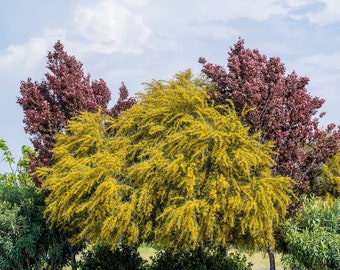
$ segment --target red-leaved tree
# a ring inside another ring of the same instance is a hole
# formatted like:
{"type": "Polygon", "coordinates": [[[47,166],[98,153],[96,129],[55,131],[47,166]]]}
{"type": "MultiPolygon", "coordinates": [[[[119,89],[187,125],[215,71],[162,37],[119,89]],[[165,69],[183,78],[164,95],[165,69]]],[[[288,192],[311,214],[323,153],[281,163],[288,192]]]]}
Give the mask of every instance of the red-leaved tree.
{"type": "MultiPolygon", "coordinates": [[[[250,128],[251,133],[261,132],[263,141],[273,140],[276,144],[276,151],[279,155],[275,157],[276,164],[273,168],[274,173],[292,177],[297,182],[296,189],[297,194],[313,192],[318,192],[314,190],[321,165],[328,158],[334,155],[339,148],[340,131],[335,124],[329,124],[326,129],[319,128],[319,118],[315,116],[325,101],[317,97],[312,97],[307,91],[308,78],[299,76],[294,72],[287,75],[284,65],[278,57],[268,58],[255,49],[248,49],[244,47],[244,40],[240,39],[230,51],[226,70],[223,66],[208,63],[203,57],[198,60],[203,66],[202,70],[213,83],[213,88],[209,90],[209,95],[219,104],[224,104],[226,99],[231,99],[234,103],[237,111],[241,114],[245,107],[254,109],[243,116],[243,120],[250,128]]],[[[320,117],[325,114],[321,112],[320,117]]]]}
{"type": "MultiPolygon", "coordinates": [[[[77,115],[82,111],[89,111],[94,112],[101,108],[104,113],[114,116],[118,116],[120,112],[132,106],[135,102],[135,98],[129,98],[128,92],[123,82],[120,91],[120,96],[118,102],[113,108],[109,109],[108,105],[111,98],[111,93],[103,79],[91,81],[89,75],[85,75],[81,63],[75,57],[68,54],[64,51],[64,47],[60,41],[57,41],[54,46],[54,51],[49,52],[47,58],[47,67],[49,71],[45,74],[45,78],[40,82],[33,82],[31,78],[21,82],[20,91],[21,95],[17,100],[23,109],[24,115],[25,132],[31,136],[31,141],[35,150],[38,154],[38,158],[33,158],[31,164],[31,172],[35,171],[36,166],[49,166],[52,164],[51,153],[55,143],[54,136],[62,130],[66,125],[68,120],[77,115]]],[[[35,178],[36,185],[40,185],[39,180],[35,178]]]]}

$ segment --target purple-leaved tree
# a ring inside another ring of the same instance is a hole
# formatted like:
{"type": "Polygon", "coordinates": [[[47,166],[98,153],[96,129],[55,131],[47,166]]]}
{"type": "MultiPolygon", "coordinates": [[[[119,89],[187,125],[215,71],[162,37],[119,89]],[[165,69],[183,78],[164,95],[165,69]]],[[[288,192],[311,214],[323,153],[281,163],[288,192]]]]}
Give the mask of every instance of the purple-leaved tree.
{"type": "MultiPolygon", "coordinates": [[[[34,81],[30,78],[21,82],[20,92],[21,94],[17,101],[23,109],[24,115],[25,132],[31,136],[31,141],[35,150],[38,154],[38,158],[33,157],[30,166],[32,172],[34,172],[37,166],[50,166],[53,162],[51,158],[51,150],[53,149],[55,142],[54,136],[61,131],[66,125],[68,120],[83,111],[87,111],[94,112],[101,108],[103,113],[115,116],[119,116],[120,112],[134,105],[136,99],[129,97],[127,89],[123,82],[120,91],[120,95],[117,104],[110,109],[107,107],[111,98],[111,93],[103,79],[91,81],[90,75],[85,75],[83,70],[82,63],[77,60],[75,56],[70,55],[64,51],[64,47],[60,41],[57,41],[54,46],[54,51],[49,52],[47,58],[47,67],[48,71],[45,75],[45,79],[40,82],[34,81]]],[[[38,186],[42,183],[34,176],[35,184],[38,186]]]]}
{"type": "MultiPolygon", "coordinates": [[[[261,132],[261,140],[266,141],[270,140],[276,143],[276,151],[279,155],[275,157],[276,164],[272,169],[275,175],[283,175],[292,177],[296,182],[296,194],[307,193],[318,193],[316,181],[322,164],[339,150],[340,131],[335,124],[329,124],[325,129],[319,128],[319,117],[314,117],[325,101],[320,98],[311,96],[307,91],[308,78],[299,76],[294,72],[287,75],[284,65],[277,56],[268,59],[265,55],[260,54],[258,50],[245,48],[244,40],[240,39],[230,51],[227,63],[227,70],[222,66],[209,63],[202,57],[198,60],[203,66],[202,71],[208,76],[213,84],[213,88],[209,90],[209,95],[219,104],[223,104],[227,98],[234,102],[236,110],[241,114],[245,107],[255,108],[242,116],[244,123],[249,126],[251,133],[261,132]]],[[[321,113],[320,118],[325,114],[321,113]]]]}

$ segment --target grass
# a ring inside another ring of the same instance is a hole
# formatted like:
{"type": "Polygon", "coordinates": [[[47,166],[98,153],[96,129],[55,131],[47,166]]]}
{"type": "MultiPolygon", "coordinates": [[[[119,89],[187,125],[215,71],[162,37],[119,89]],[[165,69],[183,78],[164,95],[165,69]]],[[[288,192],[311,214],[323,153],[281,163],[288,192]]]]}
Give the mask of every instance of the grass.
{"type": "MultiPolygon", "coordinates": [[[[248,261],[252,262],[253,264],[253,270],[268,270],[269,268],[269,258],[267,254],[264,255],[262,252],[257,252],[255,253],[250,255],[246,255],[248,261]]],[[[283,267],[281,263],[281,255],[279,254],[275,254],[275,260],[276,270],[283,270],[283,267]]]]}
{"type": "Polygon", "coordinates": [[[151,257],[155,255],[156,251],[157,250],[149,246],[142,244],[144,245],[141,245],[138,249],[139,252],[142,258],[146,260],[150,263],[151,261],[151,257]]]}

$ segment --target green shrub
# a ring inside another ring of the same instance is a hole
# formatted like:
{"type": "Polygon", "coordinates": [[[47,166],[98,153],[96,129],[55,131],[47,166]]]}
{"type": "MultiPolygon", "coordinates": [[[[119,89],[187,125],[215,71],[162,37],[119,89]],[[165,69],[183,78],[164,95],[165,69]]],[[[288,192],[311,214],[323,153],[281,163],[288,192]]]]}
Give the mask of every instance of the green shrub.
{"type": "Polygon", "coordinates": [[[108,246],[98,245],[83,253],[81,261],[79,262],[79,266],[81,270],[108,270],[112,269],[117,270],[132,270],[145,269],[146,261],[142,259],[138,252],[136,247],[120,246],[111,251],[108,246]]]}
{"type": "Polygon", "coordinates": [[[248,264],[245,257],[241,257],[239,253],[232,253],[227,256],[224,249],[217,249],[210,251],[206,251],[200,248],[194,250],[188,251],[183,250],[174,252],[169,249],[162,250],[156,253],[155,257],[152,258],[152,263],[148,269],[151,270],[161,270],[165,269],[180,270],[251,270],[252,265],[249,261],[248,264]]]}
{"type": "Polygon", "coordinates": [[[59,232],[49,228],[43,217],[44,203],[44,196],[36,192],[35,188],[13,186],[1,183],[0,184],[0,269],[4,270],[9,269],[42,269],[45,267],[51,267],[48,269],[61,269],[69,261],[66,238],[62,239],[59,232]]]}
{"type": "Polygon", "coordinates": [[[0,161],[4,161],[7,165],[10,172],[0,172],[0,270],[13,269],[51,269],[55,270],[60,269],[74,259],[75,253],[81,245],[76,246],[77,250],[68,243],[69,233],[51,227],[47,224],[43,214],[45,207],[45,196],[36,189],[30,175],[30,171],[29,166],[31,157],[36,155],[33,149],[27,146],[22,146],[22,156],[17,163],[15,159],[4,140],[0,138],[0,151],[3,155],[0,161]]]}
{"type": "Polygon", "coordinates": [[[285,235],[288,249],[288,253],[282,257],[282,261],[286,268],[295,270],[314,269],[340,269],[340,199],[335,200],[333,204],[316,198],[310,199],[304,199],[303,206],[300,214],[295,217],[288,220],[285,225],[285,235]]]}

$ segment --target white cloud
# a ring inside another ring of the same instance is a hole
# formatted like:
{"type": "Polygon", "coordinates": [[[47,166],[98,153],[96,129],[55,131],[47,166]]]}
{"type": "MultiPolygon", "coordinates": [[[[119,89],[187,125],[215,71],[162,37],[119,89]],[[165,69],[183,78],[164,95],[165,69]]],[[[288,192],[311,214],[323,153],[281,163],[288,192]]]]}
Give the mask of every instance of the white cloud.
{"type": "Polygon", "coordinates": [[[224,11],[227,17],[231,19],[239,18],[241,17],[251,19],[258,21],[268,19],[271,15],[286,14],[288,9],[282,5],[282,2],[278,1],[273,1],[263,0],[255,1],[251,0],[239,1],[235,0],[233,1],[224,1],[226,4],[224,11]]]}
{"type": "Polygon", "coordinates": [[[306,6],[312,4],[318,3],[321,1],[319,0],[286,0],[286,2],[289,7],[296,8],[303,6],[306,6]]]}
{"type": "Polygon", "coordinates": [[[317,54],[306,57],[301,58],[300,60],[304,65],[309,66],[316,66],[319,68],[316,70],[328,70],[339,71],[340,69],[339,65],[340,59],[340,53],[329,54],[324,54],[318,53],[320,54],[317,54]]]}
{"type": "Polygon", "coordinates": [[[340,21],[340,7],[339,0],[258,0],[260,1],[246,0],[241,1],[237,0],[230,0],[228,1],[220,0],[214,1],[200,1],[196,3],[193,8],[203,15],[206,14],[205,18],[229,21],[233,19],[245,18],[257,21],[263,21],[275,15],[289,16],[293,18],[300,19],[304,17],[308,18],[310,22],[323,25],[326,24],[340,21]]]}
{"type": "Polygon", "coordinates": [[[31,40],[27,43],[22,45],[11,45],[6,48],[0,55],[0,68],[7,69],[13,67],[19,67],[27,69],[31,68],[36,65],[39,59],[45,54],[46,45],[43,39],[36,38],[31,40]]]}
{"type": "MultiPolygon", "coordinates": [[[[256,0],[258,1],[250,0],[227,0],[229,1],[221,0],[214,0],[212,1],[190,1],[185,3],[187,6],[186,11],[192,11],[188,14],[188,18],[194,17],[197,19],[201,18],[202,19],[214,20],[229,21],[234,19],[243,18],[247,18],[253,20],[260,21],[265,20],[274,15],[284,15],[288,13],[289,8],[285,5],[283,1],[271,0],[256,0]]],[[[173,9],[178,9],[178,6],[174,6],[173,9]]],[[[183,3],[184,6],[184,0],[183,3]]]]}
{"type": "Polygon", "coordinates": [[[303,0],[299,1],[293,0],[287,0],[287,4],[288,4],[290,8],[294,9],[305,8],[305,12],[300,14],[292,17],[298,18],[307,17],[310,22],[322,25],[328,24],[340,21],[340,6],[338,0],[303,0]]]}
{"type": "MultiPolygon", "coordinates": [[[[152,32],[144,23],[142,17],[133,13],[132,10],[114,1],[102,0],[94,6],[79,6],[75,14],[73,22],[77,32],[79,34],[86,40],[88,50],[107,54],[115,52],[132,53],[140,53],[148,38],[152,32]]],[[[128,4],[133,5],[135,1],[130,0],[128,4]]]]}
{"type": "Polygon", "coordinates": [[[267,19],[276,14],[288,14],[289,9],[282,1],[272,0],[259,0],[255,1],[251,0],[229,0],[195,1],[191,0],[185,1],[154,1],[146,2],[146,6],[136,10],[142,15],[145,22],[152,28],[153,34],[148,45],[150,48],[161,49],[166,49],[174,51],[182,50],[185,46],[191,46],[196,43],[195,38],[203,39],[212,38],[215,40],[237,40],[238,37],[243,35],[237,27],[231,25],[231,21],[244,18],[257,21],[262,21],[267,19]]]}
{"type": "Polygon", "coordinates": [[[44,36],[37,38],[32,38],[25,43],[20,45],[14,44],[9,45],[7,48],[0,53],[0,69],[4,69],[8,70],[12,69],[17,70],[31,70],[41,64],[42,59],[46,57],[48,51],[52,50],[52,45],[56,40],[61,39],[66,36],[63,30],[47,30],[46,28],[44,36]]]}
{"type": "Polygon", "coordinates": [[[146,6],[148,10],[144,12],[153,16],[159,18],[160,23],[166,23],[165,19],[179,20],[181,22],[191,20],[203,20],[207,19],[228,21],[239,18],[246,18],[258,21],[265,20],[274,15],[287,15],[291,7],[300,6],[315,0],[303,0],[299,1],[283,0],[231,0],[220,0],[202,1],[193,0],[179,1],[139,0],[117,0],[113,2],[118,2],[123,5],[132,9],[137,6],[146,6]]]}
{"type": "Polygon", "coordinates": [[[265,20],[274,15],[279,15],[290,16],[294,18],[299,18],[306,17],[313,23],[326,24],[340,21],[340,9],[339,0],[261,0],[257,1],[249,0],[242,0],[244,1],[235,0],[227,1],[219,0],[212,3],[208,1],[203,1],[199,4],[205,7],[201,10],[208,11],[213,17],[227,20],[239,18],[246,18],[258,21],[265,20]],[[297,11],[301,14],[295,15],[290,15],[297,11]]]}
{"type": "Polygon", "coordinates": [[[119,2],[124,5],[130,5],[132,7],[144,6],[152,1],[153,0],[117,0],[115,1],[119,2]]]}
{"type": "Polygon", "coordinates": [[[326,5],[325,9],[318,12],[309,14],[309,18],[312,22],[322,24],[322,25],[335,22],[339,22],[340,20],[340,8],[339,1],[337,0],[325,0],[322,2],[326,5]]]}

